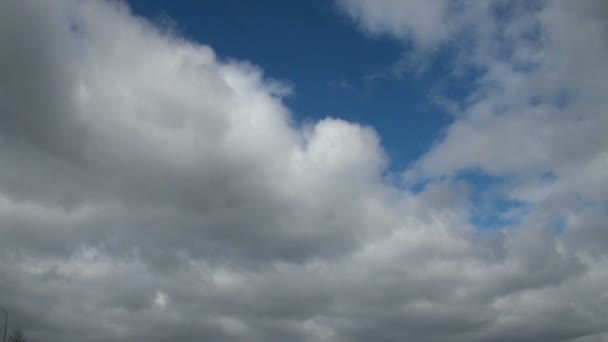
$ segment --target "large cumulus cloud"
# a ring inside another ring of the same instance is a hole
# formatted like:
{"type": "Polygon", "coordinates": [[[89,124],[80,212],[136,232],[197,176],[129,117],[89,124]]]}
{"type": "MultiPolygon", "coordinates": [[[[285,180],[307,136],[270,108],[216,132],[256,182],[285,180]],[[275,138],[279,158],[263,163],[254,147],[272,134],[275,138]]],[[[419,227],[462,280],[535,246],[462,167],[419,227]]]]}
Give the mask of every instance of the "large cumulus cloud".
{"type": "MultiPolygon", "coordinates": [[[[446,133],[446,138],[406,172],[412,178],[430,180],[420,193],[392,183],[385,176],[387,163],[377,134],[370,128],[330,118],[306,126],[294,121],[281,100],[290,90],[249,63],[218,58],[210,47],[196,44],[134,16],[119,2],[10,0],[0,3],[0,288],[0,305],[7,307],[32,341],[164,341],[170,339],[224,341],[404,341],[555,341],[582,338],[600,340],[608,321],[605,222],[601,208],[606,180],[595,171],[602,166],[602,146],[575,139],[532,140],[533,151],[556,149],[539,159],[500,139],[466,143],[492,127],[533,129],[550,114],[544,106],[537,115],[521,111],[493,116],[476,115],[499,97],[483,91],[446,133]],[[470,220],[475,208],[468,183],[449,174],[472,165],[500,175],[516,170],[513,187],[499,192],[529,203],[514,227],[496,232],[481,231],[470,220]],[[513,149],[516,157],[475,160],[469,153],[472,147],[513,149]],[[550,224],[564,208],[569,209],[564,234],[555,234],[550,224]],[[574,191],[586,200],[583,205],[551,196],[574,191]],[[536,177],[551,170],[553,177],[536,177]]],[[[426,22],[391,14],[392,25],[379,24],[379,16],[397,11],[377,8],[371,12],[356,1],[349,12],[372,26],[372,32],[387,30],[404,39],[422,39],[425,52],[452,34],[442,19],[426,22]],[[403,35],[409,24],[421,33],[403,35]]],[[[597,110],[604,101],[599,92],[585,92],[575,112],[591,121],[591,127],[577,125],[567,114],[554,111],[556,130],[573,129],[585,138],[605,142],[594,133],[606,122],[597,110]]],[[[452,7],[435,5],[423,11],[434,18],[452,7]]],[[[508,80],[507,75],[487,73],[487,82],[508,80]]],[[[572,77],[572,81],[603,83],[604,78],[572,77]]],[[[561,7],[549,6],[546,17],[562,16],[561,7]]],[[[480,47],[475,58],[486,61],[488,52],[480,47]]],[[[590,27],[603,34],[600,17],[590,27]]],[[[596,16],[598,11],[581,9],[581,16],[596,16]]],[[[548,82],[538,76],[538,89],[548,82]]],[[[570,79],[569,70],[556,74],[570,79]]],[[[598,36],[597,53],[604,51],[598,36]]]]}

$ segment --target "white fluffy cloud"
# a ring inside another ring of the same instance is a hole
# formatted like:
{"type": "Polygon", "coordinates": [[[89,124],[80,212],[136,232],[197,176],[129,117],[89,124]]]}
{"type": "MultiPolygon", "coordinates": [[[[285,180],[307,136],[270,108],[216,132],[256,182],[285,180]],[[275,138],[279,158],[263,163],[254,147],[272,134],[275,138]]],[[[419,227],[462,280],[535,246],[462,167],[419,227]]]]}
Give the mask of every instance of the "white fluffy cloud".
{"type": "MultiPolygon", "coordinates": [[[[577,50],[588,62],[580,68],[539,55],[541,71],[522,74],[492,65],[445,138],[414,165],[409,173],[434,180],[420,194],[401,189],[382,179],[387,162],[377,134],[370,128],[331,118],[303,127],[294,124],[282,100],[287,87],[265,77],[259,68],[244,62],[217,59],[212,49],[176,36],[131,15],[124,4],[109,2],[8,0],[0,3],[0,256],[0,302],[33,341],[163,341],[167,340],[252,341],[472,341],[600,339],[608,324],[608,304],[605,213],[599,208],[606,199],[606,181],[599,171],[607,164],[600,134],[606,123],[600,89],[606,79],[588,63],[598,62],[604,47],[602,17],[597,10],[580,7],[566,11],[559,2],[529,15],[548,27],[560,27],[561,15],[573,21],[581,31],[538,51],[540,55],[581,42],[576,37],[596,29],[593,58],[577,50]],[[486,172],[513,177],[514,186],[500,193],[530,203],[513,229],[482,233],[470,221],[473,209],[467,183],[446,176],[469,167],[480,167],[486,172]],[[544,78],[550,76],[566,82],[569,99],[564,108],[550,107],[550,95],[561,88],[544,78]],[[564,234],[555,236],[549,226],[559,212],[566,213],[564,234]],[[535,91],[550,94],[532,109],[520,95],[535,91]],[[568,194],[583,196],[584,204],[568,202],[568,194]],[[575,133],[578,138],[560,139],[561,133],[575,133]],[[532,135],[547,124],[548,134],[532,135]],[[514,106],[497,112],[505,102],[514,106]],[[554,173],[549,180],[537,174],[554,173]]],[[[339,2],[372,33],[385,32],[429,46],[441,44],[459,31],[446,19],[454,9],[449,3],[414,2],[401,12],[398,2],[339,2]]],[[[484,64],[492,54],[483,46],[466,58],[484,64]]]]}

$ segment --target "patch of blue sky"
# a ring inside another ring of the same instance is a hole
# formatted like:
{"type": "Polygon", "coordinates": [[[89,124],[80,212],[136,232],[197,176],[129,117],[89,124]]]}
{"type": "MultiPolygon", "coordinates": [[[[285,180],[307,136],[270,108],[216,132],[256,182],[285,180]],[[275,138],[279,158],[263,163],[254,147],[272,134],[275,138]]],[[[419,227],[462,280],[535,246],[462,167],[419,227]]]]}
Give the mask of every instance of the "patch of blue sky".
{"type": "Polygon", "coordinates": [[[470,220],[478,229],[498,229],[517,225],[520,221],[520,217],[525,213],[526,207],[524,203],[517,201],[506,199],[502,197],[482,196],[473,195],[472,197],[473,209],[471,213],[470,220]]]}
{"type": "Polygon", "coordinates": [[[470,187],[470,194],[469,198],[471,205],[470,220],[474,225],[480,229],[498,229],[517,224],[521,216],[526,210],[526,204],[522,202],[508,198],[502,194],[501,189],[509,184],[509,178],[489,175],[479,170],[467,170],[458,173],[456,179],[466,182],[470,187]]]}
{"type": "Polygon", "coordinates": [[[553,226],[553,233],[558,236],[564,234],[567,228],[567,222],[565,218],[560,218],[553,226]]]}

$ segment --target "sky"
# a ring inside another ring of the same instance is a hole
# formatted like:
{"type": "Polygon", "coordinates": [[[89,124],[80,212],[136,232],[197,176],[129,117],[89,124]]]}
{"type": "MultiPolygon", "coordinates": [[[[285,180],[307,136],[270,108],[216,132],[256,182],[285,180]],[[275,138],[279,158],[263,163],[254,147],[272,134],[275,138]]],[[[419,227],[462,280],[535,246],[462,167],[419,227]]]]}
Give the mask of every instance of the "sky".
{"type": "MultiPolygon", "coordinates": [[[[268,77],[284,82],[293,88],[293,93],[284,99],[292,114],[295,123],[317,121],[325,117],[335,117],[374,127],[381,134],[383,147],[391,159],[391,170],[398,172],[410,162],[423,154],[431,145],[438,130],[447,125],[452,119],[430,99],[449,83],[442,75],[449,70],[443,65],[450,62],[434,57],[435,68],[426,73],[393,75],[395,66],[403,56],[406,43],[391,37],[371,37],[358,31],[345,13],[341,13],[336,4],[325,0],[287,2],[276,0],[268,0],[261,4],[249,1],[230,0],[226,1],[215,0],[192,3],[136,0],[129,3],[133,12],[163,26],[168,26],[192,40],[211,46],[220,58],[245,60],[260,67],[268,77]]],[[[447,91],[462,91],[460,86],[447,91]]]]}
{"type": "Polygon", "coordinates": [[[4,0],[0,6],[0,306],[10,311],[9,333],[20,327],[29,341],[300,341],[304,342],[491,341],[608,342],[608,97],[608,3],[602,0],[475,1],[447,0],[206,1],[4,0]]]}

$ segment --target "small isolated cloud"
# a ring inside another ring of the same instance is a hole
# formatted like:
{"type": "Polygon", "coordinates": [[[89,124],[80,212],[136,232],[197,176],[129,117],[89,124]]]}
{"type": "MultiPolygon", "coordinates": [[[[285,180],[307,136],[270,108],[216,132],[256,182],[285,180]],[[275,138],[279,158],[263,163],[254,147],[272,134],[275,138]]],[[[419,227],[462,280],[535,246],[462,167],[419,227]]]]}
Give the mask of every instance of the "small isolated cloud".
{"type": "Polygon", "coordinates": [[[33,341],[262,341],[603,341],[608,323],[608,264],[605,211],[607,179],[600,173],[606,163],[605,69],[599,64],[605,54],[605,18],[598,8],[551,1],[539,8],[525,9],[521,20],[492,22],[483,10],[452,9],[451,2],[339,2],[367,31],[415,40],[422,48],[448,41],[472,20],[478,19],[502,34],[513,51],[508,60],[497,59],[488,35],[496,31],[472,30],[476,48],[462,53],[464,59],[487,67],[480,84],[442,140],[410,168],[410,174],[430,184],[415,193],[393,185],[383,178],[388,162],[376,132],[370,128],[330,117],[297,129],[282,98],[290,88],[265,77],[261,69],[245,61],[218,60],[212,48],[159,29],[132,14],[121,1],[59,1],[9,0],[0,3],[0,226],[0,303],[33,341]],[[471,167],[510,179],[509,187],[495,192],[527,203],[516,228],[487,232],[471,223],[471,189],[456,174],[471,167]],[[526,44],[527,27],[542,28],[543,44],[526,44]],[[573,94],[567,105],[555,105],[551,100],[558,89],[573,94]],[[532,56],[538,68],[519,72],[520,56],[532,56]],[[553,222],[566,226],[562,234],[554,234],[553,222]]]}
{"type": "Polygon", "coordinates": [[[154,299],[153,301],[156,306],[161,309],[163,309],[167,306],[168,302],[168,297],[166,293],[162,291],[157,291],[154,297],[154,299]]]}

